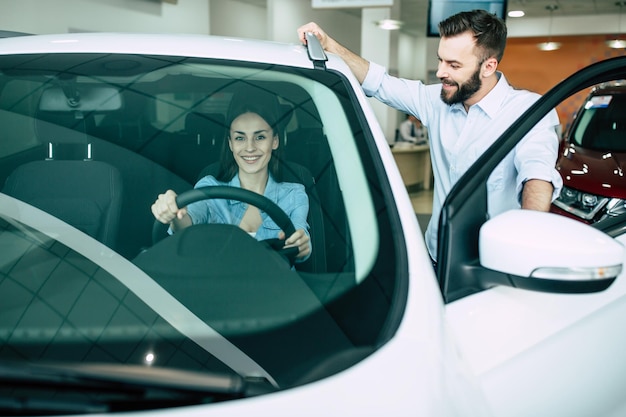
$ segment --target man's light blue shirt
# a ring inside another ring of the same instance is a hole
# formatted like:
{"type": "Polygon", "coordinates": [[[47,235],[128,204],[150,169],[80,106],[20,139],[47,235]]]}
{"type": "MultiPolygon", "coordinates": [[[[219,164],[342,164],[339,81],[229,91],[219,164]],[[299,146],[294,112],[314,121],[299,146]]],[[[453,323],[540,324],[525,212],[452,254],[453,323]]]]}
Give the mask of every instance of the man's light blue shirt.
{"type": "MultiPolygon", "coordinates": [[[[432,258],[436,260],[439,216],[444,201],[453,186],[486,149],[527,109],[539,98],[538,94],[523,90],[518,90],[510,86],[503,74],[498,72],[499,80],[495,87],[479,102],[466,111],[462,103],[447,105],[440,98],[441,84],[426,85],[419,81],[403,79],[388,75],[384,67],[371,62],[369,71],[362,85],[365,93],[402,112],[412,114],[422,121],[429,131],[432,167],[435,180],[432,215],[425,236],[427,247],[432,258]]],[[[488,179],[488,208],[490,216],[521,207],[521,193],[524,182],[530,179],[538,179],[550,182],[554,185],[553,199],[559,195],[563,180],[555,169],[559,140],[558,136],[559,122],[556,111],[552,110],[541,122],[537,124],[497,167],[488,179]]]]}
{"type": "MultiPolygon", "coordinates": [[[[303,184],[284,182],[276,182],[270,175],[263,195],[279,206],[290,218],[296,230],[302,229],[309,235],[309,228],[307,221],[309,206],[308,198],[303,184]]],[[[207,199],[187,205],[187,212],[191,219],[193,224],[212,223],[239,225],[248,207],[247,203],[235,200],[219,199],[207,199]]],[[[277,238],[280,228],[265,212],[260,211],[262,222],[254,237],[258,240],[277,238]]],[[[221,182],[209,175],[199,180],[193,188],[222,185],[240,188],[241,185],[237,174],[227,183],[221,182]]],[[[305,261],[308,257],[298,260],[305,261]]]]}

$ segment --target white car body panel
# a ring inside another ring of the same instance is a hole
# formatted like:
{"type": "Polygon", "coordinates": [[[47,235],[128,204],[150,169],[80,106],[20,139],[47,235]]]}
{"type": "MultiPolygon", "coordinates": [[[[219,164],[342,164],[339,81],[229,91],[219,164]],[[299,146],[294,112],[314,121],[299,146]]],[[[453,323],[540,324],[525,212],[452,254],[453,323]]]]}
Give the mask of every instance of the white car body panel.
{"type": "Polygon", "coordinates": [[[21,54],[47,52],[56,53],[66,52],[73,53],[116,53],[182,56],[202,57],[254,62],[266,62],[272,64],[283,64],[292,66],[311,67],[306,51],[301,45],[294,44],[291,48],[286,49],[285,44],[223,37],[212,37],[201,35],[128,34],[124,33],[82,33],[76,34],[67,34],[47,35],[27,36],[10,38],[10,43],[3,46],[3,54],[21,54]],[[224,48],[223,41],[237,43],[237,48],[224,48]],[[302,56],[299,62],[294,62],[294,56],[302,56]],[[240,58],[245,55],[245,60],[240,58]]]}
{"type": "MultiPolygon", "coordinates": [[[[505,287],[498,287],[460,299],[446,306],[446,315],[464,355],[475,375],[480,378],[484,391],[498,416],[556,415],[581,416],[593,415],[601,408],[609,415],[616,410],[623,410],[626,405],[623,401],[617,404],[611,402],[613,387],[593,384],[589,381],[614,380],[616,388],[626,386],[625,363],[616,361],[626,349],[626,333],[606,325],[621,322],[626,314],[626,279],[624,271],[606,291],[590,294],[550,294],[505,287]]],[[[616,239],[624,244],[626,238],[622,236],[616,239]]]]}

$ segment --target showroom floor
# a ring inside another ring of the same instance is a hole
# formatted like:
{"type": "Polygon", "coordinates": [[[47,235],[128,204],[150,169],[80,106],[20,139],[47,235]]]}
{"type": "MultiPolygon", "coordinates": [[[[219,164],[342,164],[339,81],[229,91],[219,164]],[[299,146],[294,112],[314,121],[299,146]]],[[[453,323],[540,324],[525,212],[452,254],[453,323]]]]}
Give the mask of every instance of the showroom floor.
{"type": "Polygon", "coordinates": [[[411,192],[410,195],[413,206],[416,214],[430,214],[432,210],[432,206],[433,190],[422,190],[421,191],[411,192]]]}
{"type": "Polygon", "coordinates": [[[421,228],[423,233],[425,230],[432,211],[432,203],[433,193],[432,189],[430,190],[423,190],[411,192],[410,193],[411,200],[421,228]]]}

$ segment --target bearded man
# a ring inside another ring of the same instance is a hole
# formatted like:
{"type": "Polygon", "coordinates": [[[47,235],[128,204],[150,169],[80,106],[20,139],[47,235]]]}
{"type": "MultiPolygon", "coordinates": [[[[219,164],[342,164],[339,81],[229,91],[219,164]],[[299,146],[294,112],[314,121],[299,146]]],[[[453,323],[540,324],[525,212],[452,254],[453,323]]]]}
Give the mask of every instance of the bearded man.
{"type": "MultiPolygon", "coordinates": [[[[455,183],[495,140],[526,110],[540,97],[537,93],[512,88],[497,67],[503,56],[506,44],[507,30],[503,20],[484,10],[475,10],[456,14],[439,23],[440,39],[438,50],[438,84],[426,85],[420,81],[390,76],[382,66],[366,60],[347,49],[324,32],[317,24],[312,22],[298,28],[299,39],[306,43],[306,32],[313,33],[326,51],[339,55],[348,65],[361,85],[365,93],[398,110],[415,116],[428,128],[434,180],[434,190],[432,215],[424,237],[430,254],[436,266],[438,227],[440,212],[446,197],[455,183]]],[[[552,110],[541,122],[537,124],[492,173],[488,182],[488,206],[490,217],[511,209],[528,209],[548,211],[552,202],[560,193],[563,181],[555,168],[559,141],[558,135],[559,123],[556,111],[552,110]]]]}

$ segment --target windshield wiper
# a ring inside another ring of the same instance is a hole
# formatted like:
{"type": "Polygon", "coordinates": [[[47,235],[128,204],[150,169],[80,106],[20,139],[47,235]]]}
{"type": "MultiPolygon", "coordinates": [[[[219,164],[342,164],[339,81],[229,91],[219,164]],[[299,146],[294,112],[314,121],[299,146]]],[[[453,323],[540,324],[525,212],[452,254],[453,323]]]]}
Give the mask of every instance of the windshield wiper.
{"type": "Polygon", "coordinates": [[[196,404],[203,404],[240,398],[274,390],[266,380],[247,380],[238,375],[195,372],[134,365],[102,364],[39,365],[10,363],[0,363],[0,414],[13,414],[22,415],[87,413],[153,409],[196,404]]]}

